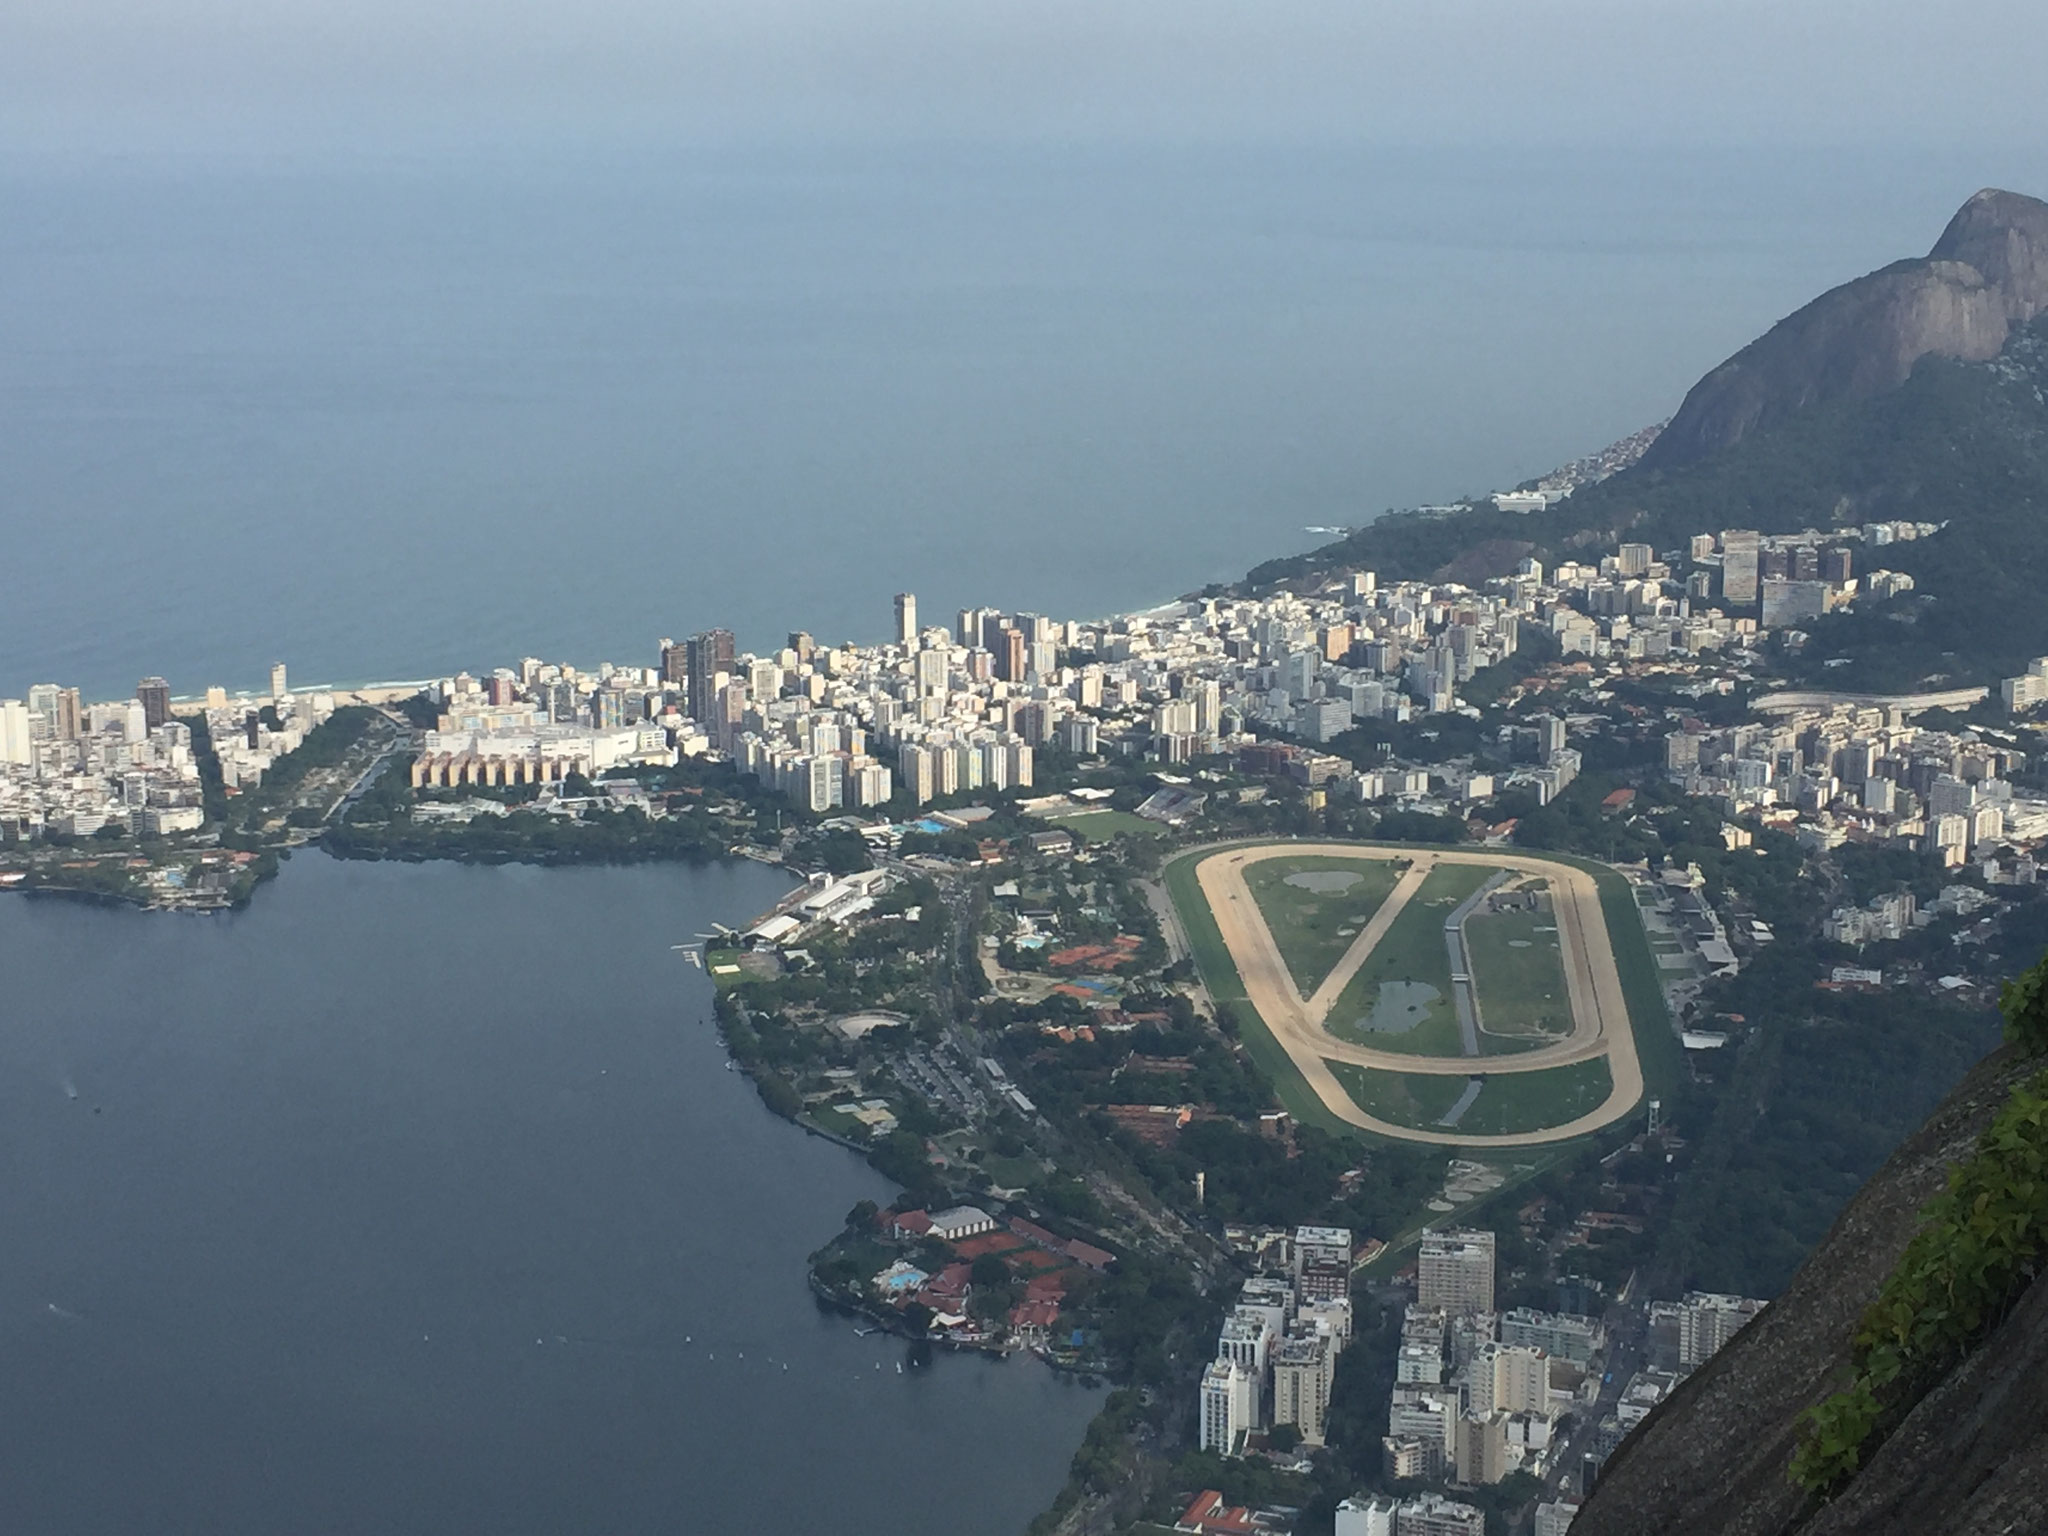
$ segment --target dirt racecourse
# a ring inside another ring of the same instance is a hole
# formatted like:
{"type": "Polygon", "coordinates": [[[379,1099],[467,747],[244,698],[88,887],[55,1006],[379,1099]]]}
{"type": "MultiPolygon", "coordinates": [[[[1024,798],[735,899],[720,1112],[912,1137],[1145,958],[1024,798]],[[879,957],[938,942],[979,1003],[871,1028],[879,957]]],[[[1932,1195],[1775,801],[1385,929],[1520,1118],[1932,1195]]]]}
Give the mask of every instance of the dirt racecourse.
{"type": "Polygon", "coordinates": [[[1571,865],[1518,853],[1382,848],[1355,844],[1291,842],[1222,851],[1204,858],[1195,868],[1196,881],[1241,978],[1247,997],[1308,1085],[1334,1117],[1379,1135],[1423,1143],[1474,1148],[1529,1146],[1565,1141],[1600,1129],[1626,1116],[1643,1096],[1643,1077],[1597,886],[1591,875],[1571,865]],[[1442,863],[1495,867],[1550,881],[1574,1028],[1558,1043],[1510,1056],[1484,1058],[1425,1056],[1377,1049],[1337,1038],[1326,1027],[1327,1014],[1435,865],[1442,863]],[[1490,1077],[1569,1065],[1601,1057],[1608,1060],[1612,1090],[1600,1107],[1554,1127],[1527,1133],[1484,1135],[1394,1125],[1365,1112],[1330,1070],[1330,1061],[1411,1074],[1490,1077]],[[1266,860],[1304,856],[1413,861],[1327,979],[1304,1001],[1244,877],[1247,867],[1266,860]]]}

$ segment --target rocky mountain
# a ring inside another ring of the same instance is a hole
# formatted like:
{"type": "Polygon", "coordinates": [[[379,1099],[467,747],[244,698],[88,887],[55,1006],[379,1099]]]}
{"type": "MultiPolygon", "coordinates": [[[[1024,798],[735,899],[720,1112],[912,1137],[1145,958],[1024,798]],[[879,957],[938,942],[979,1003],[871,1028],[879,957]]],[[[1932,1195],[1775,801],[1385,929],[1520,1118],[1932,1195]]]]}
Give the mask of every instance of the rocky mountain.
{"type": "Polygon", "coordinates": [[[2041,1071],[2041,1059],[2007,1048],[1984,1060],[1857,1195],[1778,1300],[1658,1407],[1617,1449],[1572,1529],[1578,1536],[1894,1536],[2002,1536],[2048,1529],[2048,1275],[2027,1283],[1987,1336],[1952,1366],[1833,1496],[1824,1501],[1796,1485],[1789,1472],[1806,1410],[1848,1380],[1856,1325],[1921,1225],[1921,1207],[1944,1187],[1950,1168],[1971,1152],[2014,1086],[2041,1071]]]}
{"type": "Polygon", "coordinates": [[[1897,388],[1925,356],[1982,362],[1999,356],[2016,329],[2048,310],[2048,203],[2010,192],[1986,188],[1962,205],[1926,258],[1903,260],[1830,290],[1779,323],[1699,381],[1643,459],[1643,467],[1669,469],[1695,462],[1818,404],[1874,397],[1897,388]]]}
{"type": "MultiPolygon", "coordinates": [[[[1610,552],[1622,538],[1680,550],[1692,534],[1740,527],[1778,534],[1898,519],[1943,525],[1942,534],[1859,556],[1859,576],[1879,564],[1914,577],[1917,589],[1891,601],[1829,615],[1812,627],[1813,644],[1783,662],[1790,674],[1825,671],[1831,686],[1879,692],[1996,681],[2048,652],[2048,413],[2048,308],[2028,322],[2013,322],[1999,356],[1983,362],[1924,356],[1901,385],[1872,396],[1821,401],[1706,457],[1664,469],[1646,461],[1576,491],[1540,513],[1502,512],[1489,499],[1450,514],[1416,512],[1384,516],[1328,547],[1266,563],[1247,576],[1251,590],[1312,584],[1327,572],[1364,568],[1391,577],[1475,583],[1508,573],[1526,556],[1546,565],[1610,552]]],[[[2015,241],[2002,271],[2044,249],[2015,241]]]]}

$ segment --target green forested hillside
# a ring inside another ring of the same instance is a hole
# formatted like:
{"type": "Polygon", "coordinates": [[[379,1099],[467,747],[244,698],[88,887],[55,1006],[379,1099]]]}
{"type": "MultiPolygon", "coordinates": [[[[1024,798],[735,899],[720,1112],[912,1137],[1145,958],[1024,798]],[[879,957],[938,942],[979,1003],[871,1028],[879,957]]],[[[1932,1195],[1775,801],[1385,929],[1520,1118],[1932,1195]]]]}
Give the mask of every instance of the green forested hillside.
{"type": "Polygon", "coordinates": [[[1901,518],[1949,524],[1938,537],[1858,553],[1859,571],[1880,565],[1914,575],[1918,591],[1871,611],[1833,616],[1818,625],[1805,664],[1847,655],[1853,662],[1827,674],[1839,687],[1902,688],[1932,675],[1983,683],[2022,670],[2027,660],[2048,650],[2048,317],[2019,334],[2001,358],[1986,365],[1925,359],[1903,386],[1876,399],[1819,407],[1696,464],[1666,472],[1638,468],[1586,489],[1545,512],[1518,516],[1482,506],[1449,516],[1392,515],[1321,551],[1260,566],[1247,578],[1254,587],[1275,586],[1346,566],[1365,566],[1390,577],[1463,579],[1507,572],[1526,553],[1548,562],[1612,547],[1622,535],[1670,550],[1692,533],[1738,526],[1779,533],[1901,518]]]}

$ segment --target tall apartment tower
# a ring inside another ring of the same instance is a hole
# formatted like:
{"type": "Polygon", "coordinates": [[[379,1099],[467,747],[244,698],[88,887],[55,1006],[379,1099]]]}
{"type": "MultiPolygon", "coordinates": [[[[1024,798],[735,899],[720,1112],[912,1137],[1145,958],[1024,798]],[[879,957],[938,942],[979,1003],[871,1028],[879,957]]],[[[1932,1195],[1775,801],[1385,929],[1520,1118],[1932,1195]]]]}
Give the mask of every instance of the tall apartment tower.
{"type": "Polygon", "coordinates": [[[714,629],[692,636],[686,643],[685,669],[687,676],[689,717],[700,722],[711,722],[717,715],[717,678],[721,673],[729,676],[734,670],[735,646],[733,633],[725,629],[714,629]]]}
{"type": "Polygon", "coordinates": [[[285,662],[273,663],[270,674],[271,696],[273,704],[282,704],[288,695],[287,670],[285,662]]]}
{"type": "Polygon", "coordinates": [[[75,687],[64,687],[56,697],[55,734],[59,740],[77,740],[83,733],[84,710],[79,690],[75,687]]]}
{"type": "Polygon", "coordinates": [[[1679,1311],[1679,1361],[1681,1369],[1694,1370],[1721,1349],[1737,1332],[1763,1309],[1764,1303],[1758,1300],[1723,1294],[1694,1292],[1685,1296],[1679,1311]]]}
{"type": "Polygon", "coordinates": [[[678,644],[670,638],[665,637],[660,641],[659,654],[659,670],[662,683],[668,687],[686,686],[688,677],[686,646],[678,644]]]}
{"type": "Polygon", "coordinates": [[[1296,1425],[1304,1441],[1313,1446],[1323,1445],[1332,1373],[1331,1342],[1327,1337],[1284,1340],[1273,1353],[1274,1423],[1296,1425]]]}
{"type": "Polygon", "coordinates": [[[169,684],[162,677],[150,677],[142,680],[137,686],[136,697],[144,709],[145,727],[152,730],[165,724],[171,719],[169,684]]]}
{"type": "Polygon", "coordinates": [[[1200,1449],[1227,1456],[1234,1455],[1246,1431],[1253,1427],[1254,1403],[1258,1385],[1250,1373],[1234,1361],[1219,1359],[1211,1363],[1204,1372],[1200,1390],[1200,1449]]]}
{"type": "Polygon", "coordinates": [[[919,633],[917,618],[916,600],[914,594],[906,592],[896,594],[894,600],[897,642],[904,647],[912,647],[916,645],[919,633]]]}
{"type": "Polygon", "coordinates": [[[34,761],[31,740],[31,713],[24,701],[14,699],[0,700],[0,763],[17,766],[26,765],[34,761]]]}
{"type": "Polygon", "coordinates": [[[1725,601],[1734,606],[1746,606],[1757,602],[1760,546],[1760,536],[1755,530],[1724,530],[1721,535],[1722,551],[1722,596],[1725,601]]]}
{"type": "Polygon", "coordinates": [[[1465,1230],[1426,1234],[1422,1240],[1418,1260],[1418,1306],[1440,1308],[1452,1316],[1492,1312],[1494,1308],[1495,1235],[1489,1231],[1465,1230]]]}

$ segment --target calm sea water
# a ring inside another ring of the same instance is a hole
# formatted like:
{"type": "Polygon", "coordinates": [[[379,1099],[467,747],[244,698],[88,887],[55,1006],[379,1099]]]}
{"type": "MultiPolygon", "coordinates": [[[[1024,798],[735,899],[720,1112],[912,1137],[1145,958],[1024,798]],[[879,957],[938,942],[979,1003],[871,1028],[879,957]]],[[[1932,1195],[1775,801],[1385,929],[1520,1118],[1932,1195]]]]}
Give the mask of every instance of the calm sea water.
{"type": "Polygon", "coordinates": [[[2041,191],[2048,163],[2037,147],[1975,155],[1433,151],[695,151],[235,167],[195,162],[0,163],[0,510],[8,574],[0,600],[0,696],[52,678],[112,695],[159,671],[181,691],[260,683],[279,657],[304,681],[410,677],[546,657],[651,662],[656,638],[722,623],[761,646],[800,626],[831,639],[882,637],[896,589],[916,590],[929,616],[979,602],[1083,617],[1145,605],[1317,541],[1302,530],[1528,477],[1667,414],[1696,375],[1824,286],[1929,245],[1954,207],[1987,180],[2041,191]]]}
{"type": "Polygon", "coordinates": [[[1029,1362],[947,1358],[897,1374],[902,1344],[862,1338],[812,1304],[802,1262],[853,1202],[889,1191],[857,1158],[768,1116],[702,1021],[709,988],[667,945],[765,906],[783,886],[760,867],[576,871],[342,864],[318,854],[298,857],[243,915],[182,920],[13,898],[0,907],[0,1529],[14,1536],[532,1533],[762,1531],[1011,1536],[1055,1491],[1098,1397],[1029,1362]]]}

